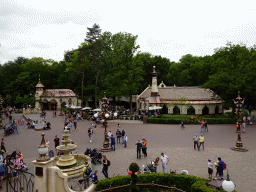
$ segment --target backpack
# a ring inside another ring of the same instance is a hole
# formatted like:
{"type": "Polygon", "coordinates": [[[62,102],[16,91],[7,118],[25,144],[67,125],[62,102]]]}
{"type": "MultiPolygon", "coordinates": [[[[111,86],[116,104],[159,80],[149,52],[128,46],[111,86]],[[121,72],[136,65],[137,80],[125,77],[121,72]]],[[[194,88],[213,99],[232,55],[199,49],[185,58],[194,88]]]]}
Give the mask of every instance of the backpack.
{"type": "Polygon", "coordinates": [[[107,165],[110,166],[111,164],[109,160],[107,160],[107,165]]]}
{"type": "Polygon", "coordinates": [[[86,175],[90,175],[90,174],[92,171],[91,167],[89,165],[86,170],[86,174],[85,172],[86,175]]]}
{"type": "Polygon", "coordinates": [[[225,162],[224,162],[223,166],[223,170],[226,170],[227,166],[225,162]]]}

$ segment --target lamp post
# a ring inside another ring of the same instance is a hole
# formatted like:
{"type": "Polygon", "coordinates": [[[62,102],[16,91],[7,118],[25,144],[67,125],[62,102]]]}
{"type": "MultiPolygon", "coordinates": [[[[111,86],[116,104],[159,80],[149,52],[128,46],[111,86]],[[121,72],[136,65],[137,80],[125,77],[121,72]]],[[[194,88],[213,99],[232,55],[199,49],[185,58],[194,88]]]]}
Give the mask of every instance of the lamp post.
{"type": "Polygon", "coordinates": [[[230,192],[232,192],[235,188],[235,184],[229,179],[229,175],[227,171],[227,180],[224,180],[222,183],[222,187],[225,191],[230,192]]]}
{"type": "Polygon", "coordinates": [[[62,96],[60,91],[60,103],[61,109],[60,116],[63,116],[62,109],[62,96]]]}
{"type": "Polygon", "coordinates": [[[40,134],[42,135],[42,139],[41,143],[38,147],[38,151],[40,156],[38,156],[40,157],[35,160],[38,162],[44,162],[49,160],[50,158],[45,155],[48,153],[48,147],[46,146],[45,139],[44,140],[45,133],[40,134]]]}
{"type": "Polygon", "coordinates": [[[0,128],[3,128],[2,120],[2,116],[3,104],[3,100],[0,94],[0,128]]]}
{"type": "Polygon", "coordinates": [[[238,134],[238,138],[236,142],[236,146],[230,149],[237,151],[244,152],[248,151],[247,149],[243,147],[243,143],[241,139],[241,121],[242,121],[241,117],[242,111],[242,107],[244,103],[244,98],[243,100],[240,96],[240,92],[238,90],[238,96],[235,101],[234,99],[233,101],[237,108],[237,119],[238,125],[239,125],[237,130],[238,134]]]}
{"type": "MultiPolygon", "coordinates": [[[[102,104],[102,114],[101,112],[103,119],[103,126],[101,126],[105,128],[104,135],[104,139],[102,151],[107,152],[109,152],[110,151],[108,138],[107,137],[107,126],[108,128],[107,121],[108,116],[109,118],[108,110],[108,106],[109,102],[107,98],[106,97],[105,93],[104,91],[104,96],[103,100],[101,104],[102,104]]],[[[98,113],[94,114],[94,117],[98,118],[98,114],[96,114],[98,113]]]]}

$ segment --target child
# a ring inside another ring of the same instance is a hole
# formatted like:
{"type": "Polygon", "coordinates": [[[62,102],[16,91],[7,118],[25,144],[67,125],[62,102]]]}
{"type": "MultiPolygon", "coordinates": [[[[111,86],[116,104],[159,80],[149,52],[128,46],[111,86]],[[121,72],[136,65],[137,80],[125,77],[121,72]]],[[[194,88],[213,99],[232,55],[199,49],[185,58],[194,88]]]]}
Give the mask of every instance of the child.
{"type": "Polygon", "coordinates": [[[209,179],[212,179],[213,167],[213,165],[211,159],[208,159],[208,169],[209,179]]]}
{"type": "Polygon", "coordinates": [[[98,180],[97,173],[99,171],[95,170],[93,174],[90,175],[91,179],[92,177],[92,182],[93,184],[97,184],[98,180]]]}

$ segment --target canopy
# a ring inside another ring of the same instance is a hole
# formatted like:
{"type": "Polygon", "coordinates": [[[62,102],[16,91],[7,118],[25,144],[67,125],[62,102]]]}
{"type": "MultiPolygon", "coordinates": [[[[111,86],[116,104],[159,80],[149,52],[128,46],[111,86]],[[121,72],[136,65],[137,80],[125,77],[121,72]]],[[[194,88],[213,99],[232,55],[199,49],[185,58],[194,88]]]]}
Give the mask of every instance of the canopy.
{"type": "Polygon", "coordinates": [[[93,108],[89,107],[85,107],[80,110],[91,110],[93,108]]]}
{"type": "Polygon", "coordinates": [[[100,112],[102,110],[99,108],[91,110],[94,112],[100,112]]]}
{"type": "Polygon", "coordinates": [[[159,106],[152,106],[154,107],[149,107],[149,110],[158,110],[163,108],[159,106]]]}

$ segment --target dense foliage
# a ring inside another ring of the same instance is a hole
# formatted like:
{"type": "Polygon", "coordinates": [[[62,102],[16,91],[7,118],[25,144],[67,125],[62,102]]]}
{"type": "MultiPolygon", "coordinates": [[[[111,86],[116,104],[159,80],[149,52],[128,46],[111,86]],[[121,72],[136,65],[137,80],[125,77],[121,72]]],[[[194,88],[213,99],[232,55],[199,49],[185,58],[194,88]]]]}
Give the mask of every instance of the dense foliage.
{"type": "Polygon", "coordinates": [[[228,43],[225,47],[217,48],[212,56],[193,56],[189,54],[185,55],[177,62],[172,62],[168,59],[160,56],[154,56],[149,53],[144,53],[140,52],[137,43],[138,36],[123,32],[112,34],[109,32],[101,32],[100,26],[95,24],[92,28],[87,29],[85,41],[80,44],[77,49],[69,50],[65,51],[63,61],[57,62],[52,59],[19,57],[13,61],[0,65],[0,93],[4,98],[4,102],[12,105],[21,106],[21,104],[34,104],[34,98],[35,86],[41,74],[41,81],[46,89],[61,88],[71,89],[84,101],[89,99],[93,100],[95,106],[97,100],[103,97],[103,93],[106,92],[108,97],[112,97],[115,103],[115,97],[125,96],[130,99],[132,94],[140,94],[151,82],[151,77],[152,67],[155,66],[158,73],[158,85],[163,81],[166,85],[187,86],[199,86],[212,89],[217,94],[226,102],[224,107],[229,107],[233,106],[233,101],[237,96],[237,92],[241,91],[241,97],[245,98],[245,105],[252,107],[256,107],[256,47],[247,47],[244,45],[235,45],[228,43]]]}
{"type": "MultiPolygon", "coordinates": [[[[174,185],[179,189],[189,192],[201,191],[208,192],[215,192],[220,191],[212,188],[213,187],[206,186],[206,183],[210,181],[210,180],[194,176],[177,174],[154,173],[151,174],[138,174],[138,184],[145,183],[152,183],[153,180],[155,184],[157,184],[167,186],[174,186],[174,185]]],[[[99,181],[97,185],[95,190],[97,191],[101,191],[102,190],[107,189],[111,186],[112,188],[124,185],[126,185],[130,184],[131,178],[131,176],[127,175],[129,176],[118,176],[102,180],[99,181]]],[[[120,189],[120,191],[124,190],[125,189],[120,189]]],[[[220,190],[223,191],[225,190],[220,190]]]]}

